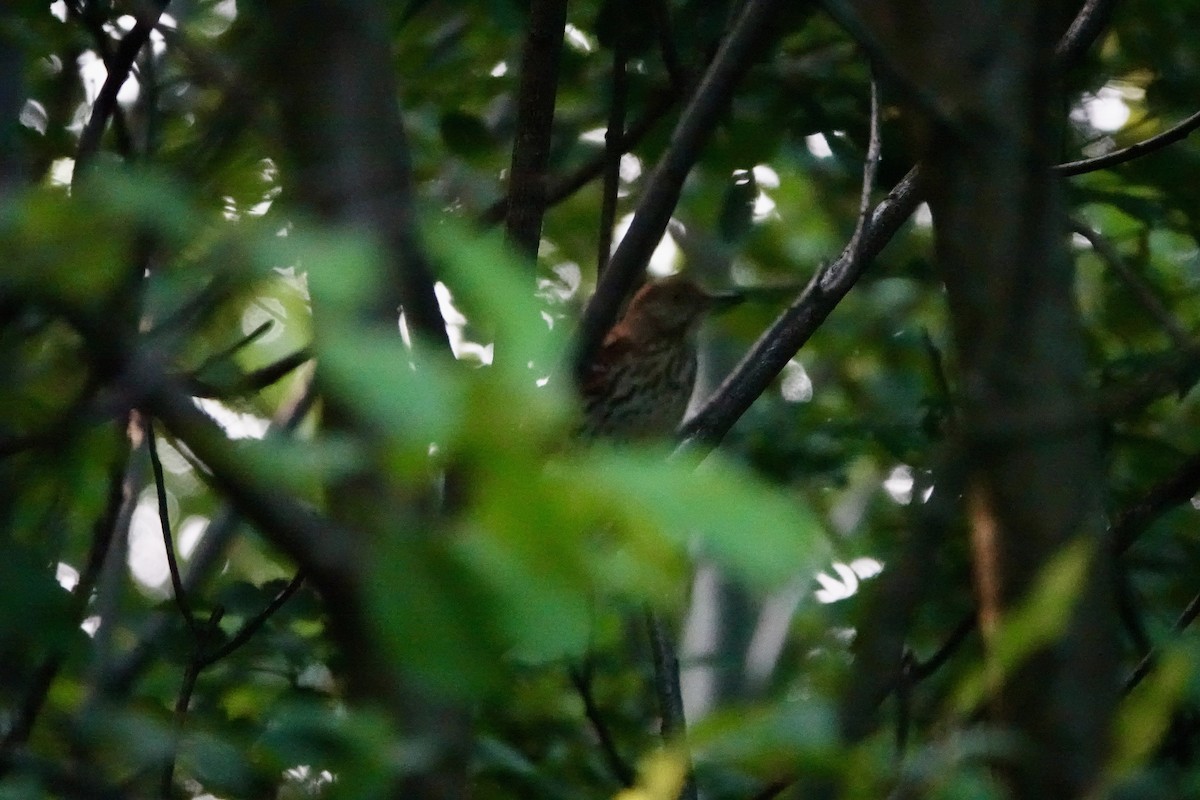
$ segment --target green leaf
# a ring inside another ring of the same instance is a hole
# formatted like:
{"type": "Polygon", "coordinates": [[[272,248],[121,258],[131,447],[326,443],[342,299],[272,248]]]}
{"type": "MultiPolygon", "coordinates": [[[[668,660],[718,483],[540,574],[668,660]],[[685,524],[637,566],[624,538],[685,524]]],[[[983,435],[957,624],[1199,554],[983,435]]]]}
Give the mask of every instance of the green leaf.
{"type": "Polygon", "coordinates": [[[1094,542],[1081,538],[1061,549],[1044,567],[1033,588],[1021,604],[1010,611],[989,640],[989,662],[959,685],[956,706],[968,713],[978,707],[988,690],[1003,675],[1011,674],[1031,656],[1063,635],[1073,613],[1093,558],[1094,542]]]}
{"type": "Polygon", "coordinates": [[[701,465],[682,459],[665,460],[657,452],[597,447],[554,465],[579,493],[610,514],[614,524],[633,528],[650,525],[681,548],[697,547],[697,555],[712,558],[752,584],[762,587],[778,586],[797,577],[814,574],[826,560],[831,549],[819,521],[798,498],[791,498],[755,479],[752,475],[714,456],[701,465]]]}
{"type": "Polygon", "coordinates": [[[1187,689],[1187,685],[1195,670],[1188,654],[1177,648],[1158,658],[1151,672],[1122,703],[1118,710],[1112,729],[1115,733],[1113,751],[1109,761],[1107,779],[1114,782],[1126,777],[1153,757],[1171,725],[1173,716],[1187,689]]]}

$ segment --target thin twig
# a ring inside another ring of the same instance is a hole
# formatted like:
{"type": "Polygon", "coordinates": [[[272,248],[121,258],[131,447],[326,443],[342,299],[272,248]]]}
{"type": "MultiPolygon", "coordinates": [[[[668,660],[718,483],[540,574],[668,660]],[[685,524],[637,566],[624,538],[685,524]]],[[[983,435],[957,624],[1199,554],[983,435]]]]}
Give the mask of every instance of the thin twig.
{"type": "Polygon", "coordinates": [[[1137,301],[1158,323],[1167,333],[1173,345],[1181,351],[1194,350],[1196,343],[1155,292],[1146,280],[1130,267],[1107,237],[1078,219],[1070,219],[1071,229],[1089,242],[1094,252],[1126,286],[1137,301]]]}
{"type": "Polygon", "coordinates": [[[613,774],[624,787],[633,787],[635,779],[634,771],[620,753],[591,690],[591,669],[589,665],[582,668],[573,666],[569,669],[570,679],[584,705],[585,714],[596,735],[606,762],[613,774]]]}
{"type": "Polygon", "coordinates": [[[1108,168],[1125,163],[1154,152],[1176,142],[1184,139],[1200,127],[1200,112],[1197,112],[1166,131],[1122,149],[1098,157],[1069,162],[1057,165],[1052,168],[1054,172],[1062,176],[1074,176],[1108,168]]]}
{"type": "Polygon", "coordinates": [[[1136,502],[1122,511],[1114,520],[1110,528],[1109,537],[1116,555],[1122,554],[1130,548],[1140,534],[1155,520],[1169,509],[1187,502],[1200,491],[1200,453],[1185,460],[1175,472],[1151,488],[1136,502]]]}
{"type": "Polygon", "coordinates": [[[270,602],[262,611],[247,620],[228,642],[217,649],[198,658],[198,663],[201,669],[207,668],[218,661],[230,655],[250,640],[266,622],[272,616],[299,590],[304,581],[304,573],[299,570],[292,579],[270,602]]]}
{"type": "Polygon", "coordinates": [[[194,396],[205,398],[222,398],[252,394],[274,384],[313,358],[314,354],[309,348],[303,348],[262,367],[240,375],[229,386],[215,386],[198,376],[200,370],[189,381],[194,396]]]}
{"type": "MultiPolygon", "coordinates": [[[[651,646],[654,675],[654,687],[660,709],[661,723],[660,735],[667,744],[679,745],[687,734],[680,680],[680,667],[675,643],[665,621],[653,608],[646,607],[645,615],[651,646]]],[[[683,757],[686,762],[688,776],[680,795],[683,800],[697,800],[698,792],[692,773],[691,757],[684,748],[683,757]]]]}
{"type": "MultiPolygon", "coordinates": [[[[1145,655],[1126,680],[1122,688],[1123,693],[1126,694],[1133,690],[1156,666],[1158,658],[1158,648],[1145,655]]],[[[1191,600],[1172,626],[1172,633],[1176,635],[1181,634],[1200,614],[1200,594],[1196,594],[1191,600]]]]}
{"type": "Polygon", "coordinates": [[[614,37],[610,106],[605,137],[605,154],[606,158],[600,214],[597,259],[597,275],[601,275],[608,264],[611,249],[620,181],[620,173],[628,95],[626,11],[627,5],[625,0],[616,3],[618,18],[614,37]]]}
{"type": "MultiPolygon", "coordinates": [[[[554,181],[549,181],[545,201],[547,209],[565,200],[602,174],[608,159],[607,151],[603,150],[567,176],[554,181]]],[[[661,93],[651,101],[643,116],[629,127],[621,142],[621,154],[629,152],[641,141],[675,103],[675,96],[671,93],[661,93]]],[[[505,219],[510,198],[506,195],[493,203],[479,216],[479,224],[486,226],[495,224],[505,219]]]]}
{"type": "Polygon", "coordinates": [[[158,510],[174,598],[179,609],[194,637],[199,637],[201,632],[189,605],[177,562],[170,523],[168,502],[162,465],[157,450],[156,441],[153,429],[153,420],[147,417],[142,420],[152,467],[157,498],[158,510]]]}
{"type": "Polygon", "coordinates": [[[204,359],[195,369],[195,373],[201,373],[222,361],[226,360],[270,331],[275,324],[274,320],[267,319],[251,331],[223,349],[204,359]]]}
{"type": "Polygon", "coordinates": [[[881,157],[881,137],[880,128],[881,106],[878,82],[873,76],[870,82],[870,111],[868,151],[864,162],[859,211],[854,232],[849,245],[851,260],[857,260],[859,247],[863,232],[871,211],[871,196],[874,190],[877,172],[881,157]]]}
{"type": "Polygon", "coordinates": [[[976,626],[976,613],[974,609],[965,615],[956,625],[947,638],[929,658],[923,661],[914,661],[911,672],[913,683],[920,682],[931,676],[947,662],[952,654],[959,648],[976,626]]]}
{"type": "Polygon", "coordinates": [[[171,745],[163,766],[163,772],[160,779],[160,796],[165,800],[169,800],[173,795],[172,791],[175,766],[178,755],[178,749],[188,710],[197,680],[204,667],[201,660],[201,653],[206,639],[216,630],[224,611],[222,607],[218,606],[213,610],[194,644],[193,656],[186,668],[174,709],[174,729],[172,733],[171,745]]]}
{"type": "Polygon", "coordinates": [[[666,0],[654,0],[653,5],[654,21],[658,39],[660,54],[672,86],[676,93],[682,96],[689,90],[689,80],[678,53],[675,43],[669,8],[666,0]]]}

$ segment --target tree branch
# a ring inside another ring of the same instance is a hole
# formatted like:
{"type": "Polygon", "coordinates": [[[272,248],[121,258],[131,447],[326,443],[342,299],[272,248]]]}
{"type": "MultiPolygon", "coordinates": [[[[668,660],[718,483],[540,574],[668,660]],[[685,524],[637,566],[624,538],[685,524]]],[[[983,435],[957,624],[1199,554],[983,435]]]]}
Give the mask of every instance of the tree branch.
{"type": "Polygon", "coordinates": [[[622,157],[628,88],[626,15],[627,4],[625,0],[616,3],[618,18],[614,38],[612,62],[610,107],[605,136],[605,162],[597,253],[597,276],[602,275],[609,262],[620,182],[620,169],[622,157]]]}
{"type": "Polygon", "coordinates": [[[1137,301],[1163,328],[1174,346],[1183,352],[1194,349],[1195,345],[1191,337],[1154,291],[1147,281],[1129,266],[1109,239],[1079,220],[1073,218],[1070,222],[1072,231],[1084,237],[1090,244],[1096,254],[1128,289],[1137,301]]]}
{"type": "MultiPolygon", "coordinates": [[[[921,202],[921,169],[920,165],[911,171],[878,206],[862,233],[862,248],[853,259],[848,246],[836,262],[821,269],[801,294],[759,338],[735,369],[695,413],[682,424],[678,434],[685,446],[715,447],[734,424],[779,373],[828,315],[865,269],[869,261],[877,255],[921,202]],[[822,290],[822,283],[828,283],[828,290],[822,290]]],[[[1055,52],[1056,59],[1063,67],[1079,59],[1103,29],[1115,0],[1088,0],[1062,38],[1055,52]]]]}
{"type": "MultiPolygon", "coordinates": [[[[666,744],[680,744],[687,733],[680,680],[679,660],[673,638],[663,617],[647,606],[645,614],[651,647],[654,672],[654,688],[659,705],[661,720],[661,736],[666,744]]],[[[688,776],[681,794],[682,800],[697,800],[698,794],[693,776],[690,757],[685,750],[683,757],[687,759],[688,776]]]]}
{"type": "Polygon", "coordinates": [[[583,314],[576,336],[573,365],[577,380],[585,373],[602,338],[613,323],[629,289],[644,269],[664,233],[680,195],[683,184],[729,102],[738,81],[761,52],[763,39],[771,33],[771,25],[783,4],[780,0],[749,0],[730,34],[725,40],[679,120],[668,147],[649,178],[630,226],[615,252],[583,314]]]}
{"type": "Polygon", "coordinates": [[[1078,62],[1106,27],[1117,4],[1117,0],[1086,0],[1056,47],[1054,54],[1055,60],[1061,65],[1071,65],[1078,62]]]}
{"type": "Polygon", "coordinates": [[[108,73],[104,83],[93,104],[90,116],[81,133],[76,153],[75,176],[80,176],[98,151],[104,129],[117,104],[118,93],[128,78],[139,53],[148,40],[169,0],[154,0],[143,17],[139,18],[134,27],[123,37],[107,67],[108,73]]]}
{"type": "Polygon", "coordinates": [[[716,446],[732,426],[774,379],[823,322],[858,279],[870,263],[917,207],[921,198],[920,173],[915,167],[878,205],[863,229],[855,253],[848,244],[838,259],[818,270],[801,294],[761,336],[709,399],[681,425],[678,435],[684,448],[698,447],[705,450],[716,446]]]}
{"type": "Polygon", "coordinates": [[[585,714],[597,737],[603,755],[610,769],[622,786],[628,788],[633,786],[635,781],[634,771],[619,752],[616,743],[591,690],[591,667],[589,665],[583,668],[572,666],[569,670],[570,679],[584,705],[585,714]]]}
{"type": "Polygon", "coordinates": [[[1169,509],[1187,502],[1200,491],[1200,453],[1187,459],[1174,473],[1151,488],[1136,502],[1122,511],[1113,522],[1110,529],[1110,537],[1115,553],[1119,555],[1125,553],[1142,533],[1159,517],[1169,509]]]}
{"type": "Polygon", "coordinates": [[[256,615],[246,620],[242,626],[229,641],[215,650],[198,657],[197,661],[201,669],[205,669],[231,654],[249,641],[262,627],[301,587],[304,581],[304,571],[298,571],[289,583],[256,615]]]}
{"type": "Polygon", "coordinates": [[[1078,175],[1109,168],[1138,158],[1154,152],[1176,142],[1183,140],[1200,127],[1200,112],[1197,112],[1165,131],[1128,147],[1098,157],[1059,164],[1052,168],[1055,173],[1065,177],[1078,175]]]}
{"type": "Polygon", "coordinates": [[[201,632],[188,602],[179,569],[170,525],[168,501],[162,464],[157,449],[157,444],[153,429],[153,419],[143,418],[142,424],[151,463],[156,492],[158,511],[174,599],[178,608],[194,638],[199,639],[201,632]]]}
{"type": "Polygon", "coordinates": [[[561,54],[566,21],[566,0],[533,0],[529,9],[527,33],[522,56],[517,99],[516,125],[509,177],[509,200],[506,215],[506,227],[509,240],[531,259],[536,257],[546,205],[546,169],[550,148],[561,54]]]}
{"type": "MultiPolygon", "coordinates": [[[[1135,688],[1153,669],[1157,662],[1158,656],[1158,649],[1146,654],[1125,681],[1122,688],[1123,693],[1127,694],[1135,688]]],[[[1200,614],[1200,594],[1196,594],[1190,601],[1172,626],[1172,633],[1176,635],[1181,634],[1200,614]]]]}
{"type": "MultiPolygon", "coordinates": [[[[569,175],[550,182],[546,194],[545,202],[547,207],[555,205],[568,198],[603,173],[609,157],[606,148],[580,166],[569,175]]],[[[630,126],[623,136],[620,145],[622,155],[634,148],[675,103],[675,96],[670,93],[661,93],[649,102],[649,106],[640,118],[630,126]]],[[[509,199],[506,195],[490,205],[479,217],[479,224],[486,226],[496,224],[506,217],[509,199]]]]}

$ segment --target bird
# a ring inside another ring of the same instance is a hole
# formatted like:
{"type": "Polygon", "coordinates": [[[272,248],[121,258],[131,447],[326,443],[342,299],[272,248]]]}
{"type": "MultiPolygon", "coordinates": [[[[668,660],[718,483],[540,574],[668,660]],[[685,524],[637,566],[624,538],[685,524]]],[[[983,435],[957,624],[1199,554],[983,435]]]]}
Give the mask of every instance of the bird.
{"type": "Polygon", "coordinates": [[[694,388],[697,366],[697,333],[709,313],[733,306],[742,299],[737,293],[715,293],[707,291],[686,276],[676,275],[643,285],[631,299],[622,318],[610,329],[580,382],[585,414],[581,433],[588,438],[625,442],[642,441],[670,437],[682,420],[694,388]]]}

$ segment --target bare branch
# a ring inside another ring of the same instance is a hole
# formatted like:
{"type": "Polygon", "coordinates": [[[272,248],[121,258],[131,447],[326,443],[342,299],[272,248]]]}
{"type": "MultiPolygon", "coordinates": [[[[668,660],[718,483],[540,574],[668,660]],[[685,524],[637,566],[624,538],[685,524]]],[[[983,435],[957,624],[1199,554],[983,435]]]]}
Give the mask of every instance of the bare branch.
{"type": "Polygon", "coordinates": [[[116,108],[118,92],[128,78],[139,53],[149,39],[150,35],[169,0],[154,0],[145,11],[145,16],[139,18],[135,25],[122,39],[111,59],[111,63],[107,64],[108,74],[93,104],[90,116],[81,133],[76,153],[75,174],[76,180],[98,151],[105,126],[116,108]]]}
{"type": "Polygon", "coordinates": [[[613,737],[592,692],[591,681],[592,671],[590,665],[581,668],[572,666],[569,670],[570,679],[584,705],[585,714],[596,735],[606,762],[621,785],[628,788],[634,786],[635,776],[634,771],[620,753],[613,737]]]}
{"type": "MultiPolygon", "coordinates": [[[[606,148],[568,175],[550,183],[545,200],[547,208],[563,201],[601,175],[608,161],[608,153],[606,148]]],[[[661,93],[651,100],[642,117],[632,124],[625,133],[620,144],[622,155],[634,148],[675,103],[674,94],[661,93]]],[[[479,216],[480,225],[490,226],[499,222],[506,216],[509,199],[506,195],[495,202],[479,216]]]]}
{"type": "Polygon", "coordinates": [[[1091,245],[1095,253],[1130,291],[1139,304],[1163,327],[1175,347],[1183,351],[1192,350],[1195,346],[1193,339],[1157,295],[1147,281],[1129,266],[1109,239],[1080,220],[1071,219],[1071,230],[1085,238],[1091,245]]]}
{"type": "MultiPolygon", "coordinates": [[[[1159,654],[1157,649],[1146,654],[1125,681],[1122,690],[1126,694],[1133,690],[1156,666],[1159,654]]],[[[1196,594],[1190,601],[1172,626],[1172,633],[1177,635],[1183,632],[1200,614],[1200,594],[1196,594]]]]}
{"type": "Polygon", "coordinates": [[[654,0],[653,5],[654,22],[658,38],[660,54],[672,86],[676,93],[682,96],[688,91],[690,81],[675,46],[673,29],[667,0],[654,0]]]}
{"type": "Polygon", "coordinates": [[[143,418],[142,423],[152,468],[156,491],[158,510],[175,603],[194,637],[198,639],[201,633],[188,602],[180,573],[171,532],[168,503],[162,464],[157,449],[157,444],[153,429],[153,419],[143,418]]]}
{"type": "Polygon", "coordinates": [[[1171,475],[1148,490],[1139,500],[1123,510],[1114,520],[1110,528],[1110,539],[1116,553],[1121,554],[1127,551],[1141,534],[1159,517],[1169,509],[1187,502],[1200,491],[1200,453],[1190,457],[1171,475]]]}
{"type": "Polygon", "coordinates": [[[231,639],[218,649],[197,659],[202,670],[231,654],[251,639],[266,622],[273,615],[299,590],[304,581],[304,571],[299,571],[292,579],[270,602],[262,611],[247,620],[231,639]]]}
{"type": "Polygon", "coordinates": [[[1200,127],[1200,112],[1197,112],[1169,129],[1150,138],[1125,148],[1098,157],[1059,164],[1053,167],[1055,173],[1065,177],[1078,175],[1109,168],[1127,162],[1154,152],[1176,142],[1183,140],[1200,127]]]}
{"type": "Polygon", "coordinates": [[[1117,0],[1087,0],[1077,14],[1055,49],[1054,55],[1057,62],[1063,65],[1070,65],[1077,62],[1106,27],[1117,4],[1117,0]]]}
{"type": "MultiPolygon", "coordinates": [[[[686,724],[680,680],[680,670],[676,647],[666,621],[654,610],[647,607],[645,613],[646,621],[650,639],[654,672],[654,687],[659,706],[661,721],[660,735],[667,744],[677,743],[686,735],[686,724]]],[[[685,800],[698,800],[697,788],[691,773],[691,763],[688,757],[688,777],[680,796],[685,800]]]]}
{"type": "Polygon", "coordinates": [[[712,396],[680,428],[681,447],[709,449],[717,444],[823,322],[921,201],[920,173],[914,168],[879,204],[864,227],[855,253],[847,246],[837,260],[821,268],[789,308],[764,332],[712,396]]]}
{"type": "Polygon", "coordinates": [[[535,0],[530,4],[526,39],[522,55],[517,102],[517,116],[510,171],[506,227],[509,240],[531,259],[536,257],[546,205],[546,168],[550,148],[561,53],[566,21],[566,0],[535,0]]]}
{"type": "Polygon", "coordinates": [[[881,144],[880,121],[881,114],[878,81],[873,77],[870,82],[870,113],[868,150],[864,163],[859,212],[854,232],[849,247],[851,260],[857,260],[859,246],[864,228],[871,211],[871,196],[873,192],[879,163],[881,158],[881,144]]]}
{"type": "Polygon", "coordinates": [[[629,289],[644,269],[665,231],[686,179],[729,101],[740,78],[760,54],[762,40],[771,33],[771,25],[782,5],[781,0],[749,0],[733,29],[723,43],[675,128],[670,144],[655,168],[642,195],[630,227],[621,241],[584,312],[577,332],[573,365],[576,377],[583,375],[605,333],[612,325],[629,289]]]}
{"type": "Polygon", "coordinates": [[[597,254],[597,275],[602,275],[609,261],[620,181],[620,169],[622,156],[628,89],[627,62],[626,2],[617,2],[618,19],[614,37],[610,106],[605,138],[605,162],[597,254]]]}

